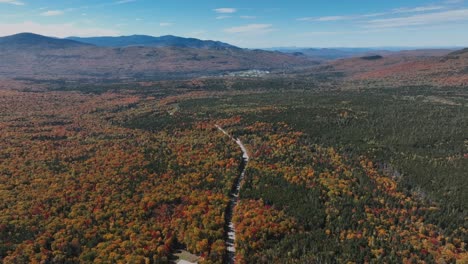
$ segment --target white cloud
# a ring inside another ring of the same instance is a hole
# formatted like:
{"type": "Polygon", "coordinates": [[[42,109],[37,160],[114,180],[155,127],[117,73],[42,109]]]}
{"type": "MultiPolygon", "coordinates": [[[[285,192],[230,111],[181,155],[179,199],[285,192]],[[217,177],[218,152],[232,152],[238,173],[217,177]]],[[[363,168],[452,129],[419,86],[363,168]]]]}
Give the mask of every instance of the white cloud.
{"type": "Polygon", "coordinates": [[[312,32],[305,32],[298,35],[303,36],[320,36],[335,35],[348,33],[349,32],[341,31],[342,32],[334,31],[314,31],[312,32]]]}
{"type": "Polygon", "coordinates": [[[366,30],[348,31],[314,31],[301,33],[296,36],[321,36],[340,35],[348,35],[365,34],[381,32],[385,30],[386,29],[370,29],[366,30]]]}
{"type": "Polygon", "coordinates": [[[254,34],[266,33],[270,32],[274,30],[271,24],[251,24],[247,25],[228,28],[224,30],[225,32],[230,33],[256,33],[254,34]]]}
{"type": "Polygon", "coordinates": [[[221,16],[217,16],[216,19],[219,20],[231,18],[232,16],[223,15],[221,16]]]}
{"type": "Polygon", "coordinates": [[[63,15],[64,13],[64,11],[58,10],[51,10],[41,13],[41,16],[54,16],[63,15]]]}
{"type": "Polygon", "coordinates": [[[208,32],[205,30],[199,30],[191,32],[188,35],[192,37],[200,38],[201,37],[206,36],[204,35],[208,32]]]}
{"type": "MultiPolygon", "coordinates": [[[[354,15],[347,15],[316,17],[307,17],[299,18],[296,20],[301,21],[324,22],[338,21],[349,20],[362,20],[368,18],[386,16],[399,14],[410,13],[422,13],[440,10],[445,9],[448,7],[442,6],[428,5],[430,6],[422,6],[410,8],[405,7],[394,9],[390,11],[377,13],[362,14],[354,15]]],[[[457,0],[451,0],[454,1],[459,1],[457,0]]]]}
{"type": "Polygon", "coordinates": [[[418,6],[420,7],[410,8],[401,8],[395,9],[394,8],[393,13],[412,13],[423,12],[439,10],[446,8],[443,6],[418,6]]]}
{"type": "Polygon", "coordinates": [[[243,15],[245,16],[240,16],[241,19],[255,19],[258,17],[254,16],[249,16],[243,15]]]}
{"type": "Polygon", "coordinates": [[[238,12],[236,8],[219,8],[217,9],[212,10],[215,11],[217,13],[226,14],[230,14],[238,12]]]}
{"type": "Polygon", "coordinates": [[[381,19],[377,19],[369,21],[366,27],[371,28],[390,28],[412,26],[430,25],[437,24],[452,22],[468,21],[468,9],[461,9],[457,10],[453,10],[441,12],[422,14],[410,16],[395,18],[381,19]]]}
{"type": "Polygon", "coordinates": [[[121,0],[114,3],[119,4],[123,4],[135,2],[138,0],[121,0]]]}
{"type": "Polygon", "coordinates": [[[307,17],[296,19],[299,21],[309,21],[324,22],[335,21],[348,20],[357,18],[357,16],[326,16],[322,17],[307,17]]]}
{"type": "Polygon", "coordinates": [[[464,0],[447,0],[445,1],[444,2],[444,3],[449,4],[459,4],[464,2],[464,0]]]}
{"type": "Polygon", "coordinates": [[[0,36],[4,36],[11,35],[24,32],[29,32],[49,36],[59,37],[78,36],[86,37],[93,36],[116,36],[120,35],[120,32],[113,30],[98,28],[89,28],[79,27],[76,25],[71,23],[65,24],[40,24],[33,22],[27,21],[27,22],[11,24],[0,24],[0,36]]]}
{"type": "Polygon", "coordinates": [[[361,15],[361,17],[365,18],[374,17],[383,16],[388,14],[383,12],[381,13],[373,13],[361,15]]]}
{"type": "Polygon", "coordinates": [[[173,25],[173,23],[167,22],[163,22],[159,23],[159,26],[162,27],[168,27],[173,25]]]}
{"type": "Polygon", "coordinates": [[[344,16],[324,16],[326,17],[321,17],[316,19],[316,21],[337,21],[350,19],[352,17],[344,16]]]}
{"type": "Polygon", "coordinates": [[[2,3],[16,5],[20,6],[25,5],[23,2],[14,0],[0,0],[0,3],[2,3]]]}
{"type": "Polygon", "coordinates": [[[301,17],[303,18],[298,18],[295,20],[300,21],[313,21],[317,18],[311,17],[301,17]]]}

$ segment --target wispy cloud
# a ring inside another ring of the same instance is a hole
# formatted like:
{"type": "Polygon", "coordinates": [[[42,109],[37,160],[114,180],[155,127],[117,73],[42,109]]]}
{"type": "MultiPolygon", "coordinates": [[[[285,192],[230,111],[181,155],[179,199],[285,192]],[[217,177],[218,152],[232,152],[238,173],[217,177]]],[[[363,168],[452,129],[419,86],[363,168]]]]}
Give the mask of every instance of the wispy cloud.
{"type": "Polygon", "coordinates": [[[398,8],[393,10],[393,13],[409,13],[424,12],[440,10],[446,8],[443,6],[418,6],[420,7],[410,8],[398,8]]]}
{"type": "Polygon", "coordinates": [[[205,30],[195,30],[197,31],[190,32],[189,35],[193,37],[197,37],[199,38],[205,35],[208,32],[205,30]]]}
{"type": "Polygon", "coordinates": [[[409,8],[405,7],[398,8],[384,12],[364,14],[352,15],[339,15],[335,16],[313,17],[305,17],[296,19],[299,21],[326,22],[336,21],[351,20],[362,20],[374,17],[387,16],[409,13],[424,13],[434,11],[442,10],[447,8],[446,6],[438,5],[429,5],[427,6],[421,6],[409,8]]]}
{"type": "Polygon", "coordinates": [[[250,24],[242,26],[228,28],[224,30],[225,32],[230,33],[256,33],[254,34],[266,33],[270,32],[274,30],[271,24],[250,24]]]}
{"type": "Polygon", "coordinates": [[[0,0],[0,4],[2,3],[7,4],[16,5],[20,6],[25,5],[24,2],[13,0],[0,0]]]}
{"type": "Polygon", "coordinates": [[[258,17],[254,16],[248,16],[244,15],[239,17],[242,19],[255,19],[258,17]]]}
{"type": "Polygon", "coordinates": [[[236,8],[218,8],[213,10],[214,11],[217,13],[224,14],[230,14],[238,12],[236,8]]]}
{"type": "Polygon", "coordinates": [[[159,26],[162,27],[169,27],[173,25],[173,23],[167,22],[163,22],[159,23],[159,26]]]}
{"type": "Polygon", "coordinates": [[[384,16],[388,14],[389,13],[380,12],[382,13],[373,13],[361,15],[361,17],[366,18],[375,17],[384,16]]]}
{"type": "Polygon", "coordinates": [[[444,2],[444,3],[449,4],[459,4],[464,2],[464,0],[447,0],[445,1],[444,2]]]}
{"type": "Polygon", "coordinates": [[[309,21],[324,22],[335,21],[348,20],[355,19],[360,16],[326,16],[322,17],[307,17],[296,19],[299,21],[309,21]]]}
{"type": "Polygon", "coordinates": [[[219,20],[231,18],[233,16],[224,15],[220,15],[222,16],[217,16],[216,19],[219,20]]]}
{"type": "Polygon", "coordinates": [[[116,2],[114,3],[116,4],[123,4],[135,2],[138,0],[121,0],[116,2]]]}
{"type": "Polygon", "coordinates": [[[344,34],[348,34],[348,31],[313,31],[309,32],[305,32],[297,35],[302,36],[322,36],[333,35],[344,34]]]}
{"type": "Polygon", "coordinates": [[[377,19],[368,21],[366,27],[371,28],[395,28],[400,27],[415,26],[430,25],[447,23],[454,22],[468,21],[468,9],[461,9],[457,10],[454,10],[439,12],[415,15],[403,17],[382,19],[377,19]]]}
{"type": "Polygon", "coordinates": [[[340,35],[348,35],[365,34],[381,32],[385,30],[386,29],[369,29],[365,30],[345,31],[313,31],[301,33],[296,36],[321,36],[340,35]]]}
{"type": "Polygon", "coordinates": [[[351,19],[351,17],[347,16],[327,16],[323,17],[320,17],[315,20],[317,21],[337,21],[351,19]]]}
{"type": "Polygon", "coordinates": [[[41,16],[56,16],[63,15],[64,13],[64,11],[58,10],[51,10],[41,13],[41,16]]]}

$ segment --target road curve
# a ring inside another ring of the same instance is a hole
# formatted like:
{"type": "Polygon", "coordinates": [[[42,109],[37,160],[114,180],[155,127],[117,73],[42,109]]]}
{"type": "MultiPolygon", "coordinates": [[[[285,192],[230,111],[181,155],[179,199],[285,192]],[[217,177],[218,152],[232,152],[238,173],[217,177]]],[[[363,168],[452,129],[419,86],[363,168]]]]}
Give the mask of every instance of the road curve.
{"type": "Polygon", "coordinates": [[[232,222],[234,209],[238,202],[241,184],[245,176],[246,167],[248,163],[250,157],[249,157],[247,149],[239,138],[234,138],[221,127],[216,124],[216,128],[226,135],[238,145],[241,149],[243,154],[242,157],[242,162],[240,168],[240,176],[236,178],[232,188],[229,195],[230,199],[229,203],[226,209],[225,217],[225,221],[226,225],[225,229],[226,235],[225,242],[227,250],[227,255],[224,261],[225,263],[234,264],[235,262],[235,238],[236,236],[234,223],[232,222]]]}

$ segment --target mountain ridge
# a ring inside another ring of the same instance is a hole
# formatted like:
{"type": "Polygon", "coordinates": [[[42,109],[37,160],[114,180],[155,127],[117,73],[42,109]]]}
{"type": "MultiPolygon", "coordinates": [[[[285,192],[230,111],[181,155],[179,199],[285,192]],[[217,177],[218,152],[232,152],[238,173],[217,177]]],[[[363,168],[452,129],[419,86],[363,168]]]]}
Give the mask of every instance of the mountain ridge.
{"type": "Polygon", "coordinates": [[[0,48],[15,49],[33,48],[52,49],[59,49],[77,47],[81,47],[90,46],[90,44],[80,42],[72,40],[49,37],[37,34],[25,32],[3,37],[0,37],[0,48]]]}
{"type": "Polygon", "coordinates": [[[460,86],[464,86],[468,85],[468,49],[465,48],[457,51],[445,50],[424,50],[402,51],[397,53],[385,55],[386,54],[371,56],[371,60],[356,57],[337,60],[329,62],[326,67],[322,67],[324,72],[339,72],[349,80],[368,81],[384,80],[393,85],[421,85],[460,86]]]}
{"type": "Polygon", "coordinates": [[[146,35],[130,35],[128,36],[120,36],[114,37],[110,36],[90,37],[68,37],[67,39],[102,47],[123,47],[136,46],[159,47],[177,47],[200,48],[229,49],[240,49],[237,47],[227,43],[211,40],[203,40],[195,38],[188,38],[171,35],[166,35],[157,37],[146,35]]]}

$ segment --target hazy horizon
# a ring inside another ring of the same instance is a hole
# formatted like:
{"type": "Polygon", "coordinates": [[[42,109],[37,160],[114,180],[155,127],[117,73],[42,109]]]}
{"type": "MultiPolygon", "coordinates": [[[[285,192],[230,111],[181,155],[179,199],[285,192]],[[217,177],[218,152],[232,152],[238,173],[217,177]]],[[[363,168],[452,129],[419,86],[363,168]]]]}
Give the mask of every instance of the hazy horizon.
{"type": "MultiPolygon", "coordinates": [[[[277,50],[279,51],[284,50],[290,50],[313,49],[334,49],[351,50],[355,49],[370,50],[379,50],[398,51],[407,50],[430,49],[462,49],[467,46],[427,46],[285,46],[257,47],[252,47],[247,49],[254,49],[277,50]]],[[[159,35],[161,36],[138,34],[134,34],[130,35],[108,36],[104,35],[100,36],[99,35],[82,37],[77,36],[59,37],[43,35],[42,36],[55,38],[59,39],[80,38],[116,38],[123,37],[140,36],[159,37],[170,36],[181,37],[183,36],[170,35],[159,35]]],[[[37,33],[29,32],[19,32],[14,34],[5,36],[0,36],[0,38],[5,37],[11,36],[19,34],[33,34],[42,35],[37,33]]],[[[220,41],[215,39],[195,38],[198,39],[203,40],[220,41]]],[[[193,38],[191,37],[182,37],[185,38],[193,38]]]]}

